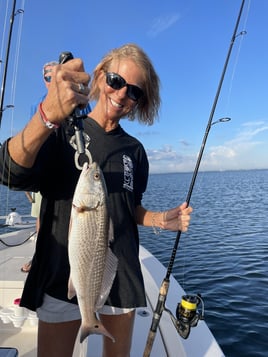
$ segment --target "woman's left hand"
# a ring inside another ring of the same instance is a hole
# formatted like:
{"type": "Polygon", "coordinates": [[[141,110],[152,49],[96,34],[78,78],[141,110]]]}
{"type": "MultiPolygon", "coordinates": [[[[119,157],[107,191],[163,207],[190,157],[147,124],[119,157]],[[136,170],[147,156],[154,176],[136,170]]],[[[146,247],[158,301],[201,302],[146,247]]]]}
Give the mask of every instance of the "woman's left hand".
{"type": "Polygon", "coordinates": [[[190,215],[193,210],[189,205],[187,208],[187,203],[185,202],[179,206],[169,210],[162,212],[163,214],[162,229],[165,229],[173,231],[177,231],[186,232],[188,229],[190,222],[190,215]]]}

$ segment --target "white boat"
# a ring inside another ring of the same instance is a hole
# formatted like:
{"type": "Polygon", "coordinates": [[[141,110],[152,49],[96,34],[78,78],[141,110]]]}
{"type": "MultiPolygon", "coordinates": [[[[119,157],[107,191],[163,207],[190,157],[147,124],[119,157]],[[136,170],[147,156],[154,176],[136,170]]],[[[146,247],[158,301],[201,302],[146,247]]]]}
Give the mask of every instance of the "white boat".
{"type": "Polygon", "coordinates": [[[8,216],[0,216],[0,229],[3,228],[7,228],[17,230],[19,229],[32,228],[36,225],[36,223],[35,219],[32,219],[31,216],[27,215],[19,215],[17,212],[11,211],[8,216]]]}
{"type": "MultiPolygon", "coordinates": [[[[24,263],[31,259],[35,248],[34,227],[30,227],[13,232],[0,235],[0,347],[0,357],[9,357],[16,356],[16,349],[19,357],[37,357],[36,344],[38,320],[34,312],[18,306],[19,301],[27,274],[21,272],[21,268],[24,263]],[[32,235],[30,239],[26,238],[32,235]]],[[[224,355],[220,347],[208,327],[204,320],[199,321],[196,327],[192,327],[188,338],[184,339],[179,335],[168,313],[163,311],[150,356],[155,357],[219,357],[224,355]]],[[[140,245],[140,258],[145,282],[147,301],[147,307],[137,309],[131,356],[136,357],[142,357],[145,349],[147,337],[151,326],[153,313],[157,303],[161,283],[165,275],[165,268],[151,253],[140,245]]],[[[73,357],[101,357],[101,351],[102,337],[98,335],[90,335],[82,345],[77,340],[73,357]]],[[[165,306],[174,314],[178,303],[185,292],[171,274],[169,290],[165,306]]]]}

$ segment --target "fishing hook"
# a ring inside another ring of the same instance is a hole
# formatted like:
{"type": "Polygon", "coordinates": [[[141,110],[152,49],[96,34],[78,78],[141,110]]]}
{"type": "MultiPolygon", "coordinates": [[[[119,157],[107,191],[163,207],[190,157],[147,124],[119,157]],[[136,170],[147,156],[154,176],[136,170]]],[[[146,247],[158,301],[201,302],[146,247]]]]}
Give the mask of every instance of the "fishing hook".
{"type": "MultiPolygon", "coordinates": [[[[217,121],[213,122],[213,118],[222,86],[229,61],[235,39],[237,36],[237,31],[244,6],[245,0],[242,1],[237,19],[227,55],[214,100],[205,132],[195,167],[189,189],[186,200],[187,206],[189,206],[190,201],[201,161],[207,139],[211,126],[219,122],[224,122],[229,121],[230,118],[222,118],[217,121]]],[[[165,278],[164,278],[160,288],[159,293],[158,300],[153,315],[151,326],[148,335],[144,352],[143,357],[149,357],[151,352],[154,341],[163,311],[165,310],[165,303],[167,296],[170,282],[170,278],[175,260],[176,254],[178,246],[182,231],[178,231],[173,248],[170,259],[167,269],[165,278]]]]}

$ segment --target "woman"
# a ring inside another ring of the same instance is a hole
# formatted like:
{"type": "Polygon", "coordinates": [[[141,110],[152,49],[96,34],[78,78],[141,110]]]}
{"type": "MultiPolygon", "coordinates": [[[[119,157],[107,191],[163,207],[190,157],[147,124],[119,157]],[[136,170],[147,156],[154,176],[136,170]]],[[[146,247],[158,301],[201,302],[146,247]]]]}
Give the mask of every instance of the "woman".
{"type": "Polygon", "coordinates": [[[38,341],[38,356],[71,357],[80,322],[79,310],[75,299],[67,300],[69,269],[67,246],[68,238],[68,226],[73,194],[80,172],[75,166],[74,157],[74,148],[68,143],[74,132],[66,119],[78,105],[81,108],[86,106],[89,98],[96,101],[96,105],[83,123],[85,132],[90,137],[88,149],[94,161],[98,162],[102,169],[105,177],[114,228],[114,241],[111,248],[119,260],[117,274],[108,299],[99,315],[105,327],[115,339],[115,344],[107,337],[103,337],[103,357],[129,357],[135,312],[135,308],[146,304],[143,281],[138,256],[139,239],[137,225],[151,226],[154,230],[163,229],[186,231],[189,225],[191,208],[184,204],[164,212],[152,212],[143,207],[141,201],[147,184],[148,174],[148,160],[144,149],[140,142],[126,133],[119,125],[120,119],[126,117],[132,120],[136,117],[141,123],[152,124],[158,113],[160,103],[159,92],[159,79],[147,55],[135,44],[127,44],[108,53],[96,67],[91,85],[90,94],[87,86],[90,80],[89,75],[85,73],[82,61],[78,59],[71,60],[65,64],[53,67],[51,74],[51,83],[46,97],[36,113],[20,134],[10,139],[2,148],[2,158],[6,148],[11,158],[11,168],[3,168],[4,175],[9,174],[11,187],[21,189],[41,192],[43,198],[40,216],[40,228],[34,257],[21,300],[22,305],[37,312],[39,318],[38,341]]]}

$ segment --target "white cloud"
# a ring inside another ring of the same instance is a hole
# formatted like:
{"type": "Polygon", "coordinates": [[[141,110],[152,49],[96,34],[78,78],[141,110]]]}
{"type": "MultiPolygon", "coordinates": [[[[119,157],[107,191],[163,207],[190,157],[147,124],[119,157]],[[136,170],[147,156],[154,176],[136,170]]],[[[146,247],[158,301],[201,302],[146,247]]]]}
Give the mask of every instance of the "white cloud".
{"type": "Polygon", "coordinates": [[[268,124],[262,121],[258,122],[249,122],[242,124],[240,130],[233,139],[226,141],[224,145],[210,147],[206,156],[206,157],[202,163],[202,169],[207,170],[230,169],[246,169],[263,168],[268,167],[268,160],[265,153],[267,151],[267,140],[262,140],[259,135],[268,131],[268,124]],[[266,145],[266,149],[261,149],[263,145],[266,145]]]}
{"type": "Polygon", "coordinates": [[[180,16],[179,14],[175,13],[173,14],[165,15],[158,17],[154,19],[150,30],[148,31],[148,35],[151,37],[155,37],[160,33],[168,29],[169,28],[179,20],[180,16]]]}
{"type": "Polygon", "coordinates": [[[176,152],[171,145],[167,145],[159,149],[147,150],[147,153],[150,164],[150,173],[174,172],[183,171],[192,171],[194,166],[195,158],[194,156],[190,156],[182,155],[176,152]]]}
{"type": "MultiPolygon", "coordinates": [[[[218,146],[213,146],[205,148],[199,169],[204,171],[221,170],[252,169],[264,168],[268,168],[268,158],[267,151],[268,140],[267,136],[260,138],[264,133],[268,132],[268,127],[267,123],[263,121],[257,122],[248,122],[243,124],[235,137],[218,146]]],[[[180,155],[171,145],[167,145],[159,149],[155,149],[147,150],[150,166],[150,173],[171,172],[186,172],[193,171],[196,165],[198,153],[180,155]]]]}
{"type": "Polygon", "coordinates": [[[233,141],[236,142],[243,142],[251,140],[252,138],[262,132],[264,132],[268,130],[268,126],[265,122],[261,121],[257,122],[248,122],[243,124],[242,127],[245,127],[246,129],[241,131],[238,135],[233,141]]]}

